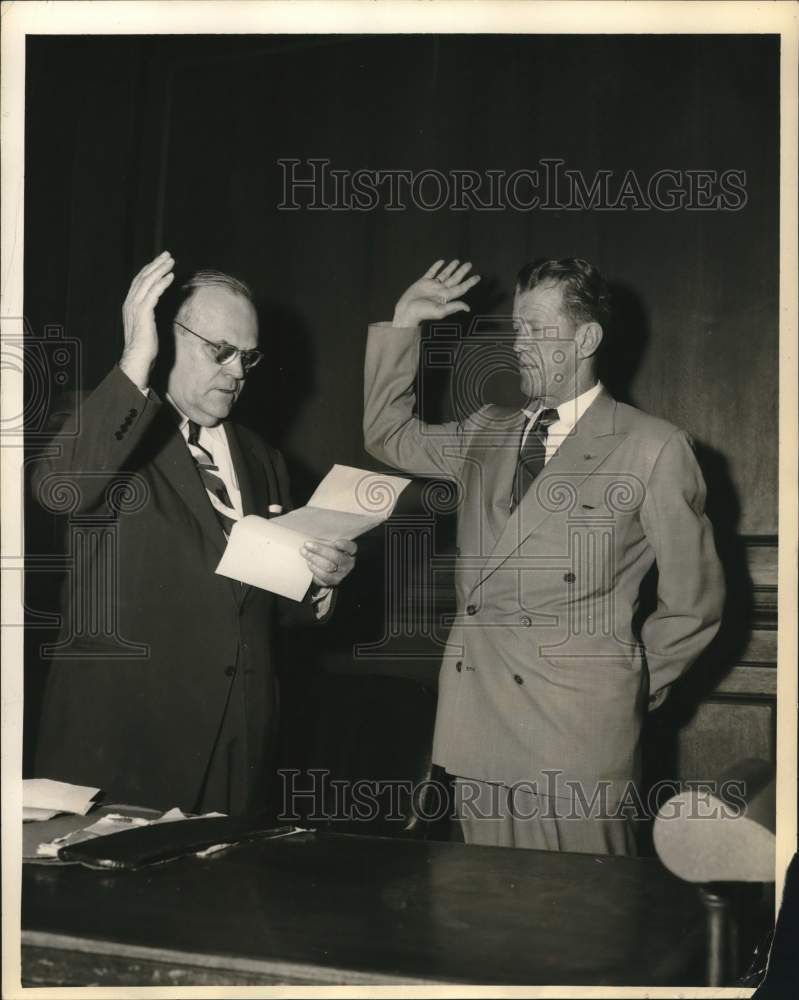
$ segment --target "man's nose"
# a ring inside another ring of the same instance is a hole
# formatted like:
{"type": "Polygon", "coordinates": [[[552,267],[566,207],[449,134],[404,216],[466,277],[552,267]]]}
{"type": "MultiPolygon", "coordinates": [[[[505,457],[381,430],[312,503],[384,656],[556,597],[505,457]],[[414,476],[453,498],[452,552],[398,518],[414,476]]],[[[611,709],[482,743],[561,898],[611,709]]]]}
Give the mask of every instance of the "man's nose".
{"type": "Polygon", "coordinates": [[[229,364],[227,367],[228,372],[239,381],[243,381],[246,373],[243,364],[242,357],[238,354],[229,364]]]}

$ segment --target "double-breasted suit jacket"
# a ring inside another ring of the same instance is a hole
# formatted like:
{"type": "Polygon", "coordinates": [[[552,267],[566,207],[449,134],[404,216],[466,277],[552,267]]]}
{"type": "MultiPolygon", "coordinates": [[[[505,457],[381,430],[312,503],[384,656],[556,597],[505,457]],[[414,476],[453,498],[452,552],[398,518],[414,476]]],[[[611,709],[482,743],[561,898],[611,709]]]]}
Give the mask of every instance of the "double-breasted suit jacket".
{"type": "Polygon", "coordinates": [[[718,630],[724,594],[723,577],[704,507],[705,485],[687,434],[668,423],[614,400],[603,388],[511,514],[509,500],[526,414],[498,406],[486,406],[462,423],[424,424],[413,414],[420,331],[379,325],[370,328],[365,363],[365,442],[372,456],[407,473],[453,478],[460,489],[456,568],[457,612],[441,667],[433,760],[455,775],[508,784],[531,783],[540,794],[569,795],[567,782],[579,782],[590,797],[602,781],[608,802],[617,801],[637,774],[639,734],[649,697],[663,690],[690,666],[718,630]],[[657,606],[637,633],[633,626],[642,580],[656,562],[658,573],[657,606]]]}
{"type": "MultiPolygon", "coordinates": [[[[57,455],[37,461],[32,479],[34,494],[51,510],[68,494],[75,525],[64,593],[64,618],[49,670],[35,758],[36,774],[104,788],[108,799],[164,808],[177,805],[189,810],[196,804],[234,681],[242,686],[248,758],[255,795],[267,756],[276,698],[270,638],[275,597],[214,573],[226,542],[170,405],[162,404],[152,389],[147,399],[117,366],[65,421],[55,413],[57,455]]],[[[287,473],[282,457],[254,433],[228,420],[224,425],[242,497],[243,512],[268,516],[270,504],[290,508],[287,473]]],[[[309,621],[314,618],[310,606],[298,606],[309,621]]]]}

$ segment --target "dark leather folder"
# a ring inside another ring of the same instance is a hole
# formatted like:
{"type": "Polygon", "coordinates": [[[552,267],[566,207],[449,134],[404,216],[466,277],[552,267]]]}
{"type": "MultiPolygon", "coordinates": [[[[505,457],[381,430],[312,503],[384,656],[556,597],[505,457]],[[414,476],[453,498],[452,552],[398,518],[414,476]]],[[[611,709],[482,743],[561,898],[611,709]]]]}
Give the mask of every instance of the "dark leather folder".
{"type": "Polygon", "coordinates": [[[161,823],[111,834],[64,847],[59,852],[59,859],[68,862],[76,862],[92,868],[130,870],[187,856],[221,845],[230,846],[252,841],[286,836],[296,829],[291,826],[268,826],[247,818],[213,817],[161,823]]]}

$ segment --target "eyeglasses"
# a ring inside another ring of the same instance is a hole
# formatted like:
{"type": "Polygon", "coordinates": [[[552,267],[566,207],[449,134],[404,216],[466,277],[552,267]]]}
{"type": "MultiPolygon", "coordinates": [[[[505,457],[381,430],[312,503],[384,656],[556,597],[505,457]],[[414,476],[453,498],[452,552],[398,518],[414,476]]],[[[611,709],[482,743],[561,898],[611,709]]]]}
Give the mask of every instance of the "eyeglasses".
{"type": "Polygon", "coordinates": [[[253,368],[263,357],[262,352],[256,349],[250,350],[242,350],[224,341],[217,342],[208,340],[175,319],[175,324],[199,339],[213,348],[213,360],[221,366],[232,364],[237,358],[241,357],[242,367],[245,372],[253,368]]]}

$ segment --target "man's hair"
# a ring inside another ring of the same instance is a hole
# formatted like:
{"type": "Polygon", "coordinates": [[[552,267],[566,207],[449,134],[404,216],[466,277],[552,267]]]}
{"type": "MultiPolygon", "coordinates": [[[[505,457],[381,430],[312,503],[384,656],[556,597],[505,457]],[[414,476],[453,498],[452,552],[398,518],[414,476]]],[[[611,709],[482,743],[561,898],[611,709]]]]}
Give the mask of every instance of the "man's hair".
{"type": "Polygon", "coordinates": [[[517,292],[522,294],[544,284],[553,283],[562,288],[564,312],[577,324],[595,321],[602,325],[604,332],[608,331],[610,319],[610,294],[607,284],[598,269],[582,258],[570,258],[554,259],[538,258],[525,264],[519,271],[517,277],[517,292]]]}
{"type": "Polygon", "coordinates": [[[209,269],[194,271],[185,282],[179,286],[177,303],[173,314],[176,318],[196,290],[206,287],[221,287],[241,296],[254,305],[253,295],[248,285],[242,281],[226,273],[209,269]]]}
{"type": "Polygon", "coordinates": [[[252,293],[248,285],[242,281],[230,275],[216,270],[206,269],[196,271],[181,285],[181,291],[190,292],[202,287],[215,286],[222,286],[252,301],[253,299],[252,293]]]}

